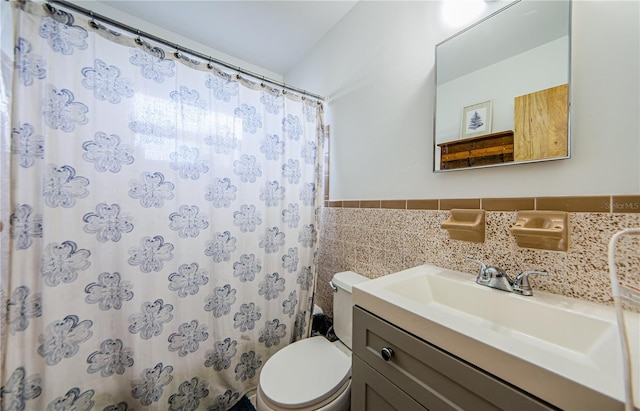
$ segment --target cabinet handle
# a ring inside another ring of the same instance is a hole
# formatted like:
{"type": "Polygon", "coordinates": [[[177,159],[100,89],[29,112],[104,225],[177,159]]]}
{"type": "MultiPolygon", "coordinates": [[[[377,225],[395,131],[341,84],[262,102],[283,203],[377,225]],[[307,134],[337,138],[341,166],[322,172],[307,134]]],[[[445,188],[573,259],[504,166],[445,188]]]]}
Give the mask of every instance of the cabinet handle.
{"type": "Polygon", "coordinates": [[[381,354],[382,358],[386,361],[388,361],[393,357],[394,353],[393,349],[389,347],[383,347],[381,350],[381,354]]]}

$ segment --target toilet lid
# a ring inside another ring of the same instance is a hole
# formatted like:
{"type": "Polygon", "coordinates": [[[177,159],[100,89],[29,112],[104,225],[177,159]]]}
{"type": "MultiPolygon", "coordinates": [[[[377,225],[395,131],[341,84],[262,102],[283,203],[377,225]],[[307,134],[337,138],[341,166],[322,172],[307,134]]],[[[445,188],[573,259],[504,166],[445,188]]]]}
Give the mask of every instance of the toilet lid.
{"type": "Polygon", "coordinates": [[[297,408],[307,407],[322,401],[332,395],[344,385],[351,375],[351,357],[321,335],[296,342],[280,350],[267,361],[260,374],[260,386],[265,396],[272,402],[284,408],[297,408]]]}

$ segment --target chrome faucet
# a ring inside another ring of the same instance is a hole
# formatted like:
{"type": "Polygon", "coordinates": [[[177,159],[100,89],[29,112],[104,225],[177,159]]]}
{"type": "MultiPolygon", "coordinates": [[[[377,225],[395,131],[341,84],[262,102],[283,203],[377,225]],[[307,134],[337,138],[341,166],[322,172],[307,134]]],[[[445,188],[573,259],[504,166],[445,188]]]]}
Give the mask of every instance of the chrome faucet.
{"type": "Polygon", "coordinates": [[[544,271],[529,270],[521,273],[517,275],[513,283],[513,291],[520,294],[524,296],[532,296],[532,289],[528,279],[529,275],[537,275],[548,276],[548,273],[544,271]]]}
{"type": "Polygon", "coordinates": [[[481,267],[478,275],[476,279],[476,283],[493,288],[505,291],[512,292],[526,296],[531,296],[533,293],[528,278],[531,275],[542,275],[547,276],[548,272],[531,270],[522,272],[513,279],[502,269],[492,266],[487,267],[483,262],[468,257],[467,260],[476,263],[481,267]]]}

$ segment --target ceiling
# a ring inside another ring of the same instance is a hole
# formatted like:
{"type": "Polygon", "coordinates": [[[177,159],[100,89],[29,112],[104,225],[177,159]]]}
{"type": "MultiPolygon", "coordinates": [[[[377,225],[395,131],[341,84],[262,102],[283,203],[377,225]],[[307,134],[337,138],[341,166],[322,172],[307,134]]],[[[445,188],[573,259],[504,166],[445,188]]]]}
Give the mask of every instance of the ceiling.
{"type": "Polygon", "coordinates": [[[139,0],[96,0],[101,3],[227,54],[280,75],[284,75],[303,58],[326,33],[355,6],[358,0],[321,1],[307,0],[285,1],[216,0],[210,1],[168,0],[143,1],[139,0]]]}

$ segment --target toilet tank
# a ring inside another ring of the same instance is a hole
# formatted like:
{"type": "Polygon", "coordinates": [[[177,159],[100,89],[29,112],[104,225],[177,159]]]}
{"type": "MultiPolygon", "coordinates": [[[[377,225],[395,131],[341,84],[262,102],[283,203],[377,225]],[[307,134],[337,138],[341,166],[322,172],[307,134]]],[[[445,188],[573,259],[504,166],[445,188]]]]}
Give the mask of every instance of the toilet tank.
{"type": "Polygon", "coordinates": [[[369,280],[368,278],[351,271],[346,271],[337,273],[332,277],[332,283],[338,290],[334,292],[333,303],[333,321],[334,331],[337,337],[350,349],[352,348],[352,312],[353,308],[352,297],[352,286],[361,282],[369,280]]]}

